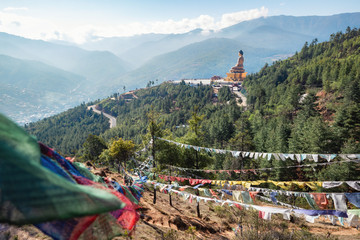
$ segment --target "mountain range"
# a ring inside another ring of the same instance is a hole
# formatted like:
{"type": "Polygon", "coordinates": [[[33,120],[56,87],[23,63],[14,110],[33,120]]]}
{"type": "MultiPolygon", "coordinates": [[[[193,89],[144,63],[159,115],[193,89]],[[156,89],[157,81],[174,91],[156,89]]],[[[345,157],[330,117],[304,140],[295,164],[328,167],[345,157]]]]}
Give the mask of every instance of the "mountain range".
{"type": "Polygon", "coordinates": [[[300,50],[303,45],[316,39],[321,42],[329,39],[330,35],[339,31],[344,31],[348,26],[352,28],[359,27],[360,19],[360,13],[346,13],[330,16],[306,16],[302,17],[282,16],[264,17],[244,22],[216,31],[206,31],[198,29],[182,34],[149,34],[131,37],[120,37],[97,39],[93,42],[79,46],[89,50],[109,50],[133,65],[134,69],[111,82],[110,90],[114,91],[124,85],[130,88],[144,87],[147,82],[157,79],[161,82],[165,80],[187,78],[209,78],[215,75],[225,76],[226,72],[236,63],[237,53],[241,48],[245,53],[245,69],[250,73],[257,72],[264,64],[289,57],[300,50]]]}
{"type": "Polygon", "coordinates": [[[35,118],[28,118],[30,112],[36,113],[40,109],[45,109],[53,103],[40,94],[35,98],[36,92],[53,92],[55,88],[58,94],[53,96],[61,108],[56,111],[61,111],[80,102],[101,98],[124,89],[131,89],[144,87],[148,81],[153,81],[157,79],[161,82],[166,80],[188,78],[209,78],[215,75],[223,76],[237,62],[237,53],[241,48],[245,54],[245,68],[247,72],[252,73],[257,72],[264,64],[288,57],[300,50],[306,41],[310,42],[316,38],[320,41],[329,39],[330,34],[345,30],[347,26],[354,27],[359,27],[360,19],[360,13],[346,13],[330,16],[308,16],[304,17],[280,16],[261,18],[243,22],[217,31],[205,31],[198,29],[182,34],[147,34],[130,37],[95,38],[83,45],[65,44],[28,39],[0,32],[0,53],[3,60],[7,57],[12,64],[28,67],[14,67],[5,60],[1,61],[1,80],[2,86],[1,99],[5,104],[1,104],[0,111],[10,116],[19,123],[36,120],[53,113],[54,109],[41,114],[35,118]],[[22,76],[22,82],[31,80],[31,84],[23,84],[19,87],[8,83],[9,79],[14,76],[22,76]],[[41,86],[37,89],[23,87],[27,85],[41,86]],[[70,83],[72,87],[68,89],[63,87],[70,83]],[[30,72],[32,77],[26,77],[30,72]],[[26,99],[26,104],[21,104],[26,99]]]}

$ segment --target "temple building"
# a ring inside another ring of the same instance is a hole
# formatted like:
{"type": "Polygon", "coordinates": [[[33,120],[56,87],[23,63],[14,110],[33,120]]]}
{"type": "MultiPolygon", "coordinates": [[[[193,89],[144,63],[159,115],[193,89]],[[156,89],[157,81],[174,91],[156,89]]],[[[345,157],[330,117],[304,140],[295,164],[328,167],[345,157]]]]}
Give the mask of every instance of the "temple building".
{"type": "Polygon", "coordinates": [[[225,81],[234,82],[242,82],[246,76],[247,72],[246,73],[243,65],[244,61],[243,52],[241,49],[239,52],[239,56],[238,60],[237,65],[236,65],[230,69],[230,73],[225,73],[227,74],[227,78],[226,76],[225,81]]]}

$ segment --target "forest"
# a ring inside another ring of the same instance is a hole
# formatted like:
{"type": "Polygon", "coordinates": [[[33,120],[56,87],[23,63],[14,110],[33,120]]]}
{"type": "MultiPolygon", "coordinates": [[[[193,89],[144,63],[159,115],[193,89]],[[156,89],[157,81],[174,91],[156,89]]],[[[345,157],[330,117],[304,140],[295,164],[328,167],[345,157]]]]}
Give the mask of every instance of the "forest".
{"type": "Polygon", "coordinates": [[[250,121],[257,130],[253,132],[253,142],[257,151],[304,152],[349,153],[360,152],[359,143],[360,105],[360,47],[359,30],[347,28],[345,34],[340,32],[331,35],[329,42],[317,43],[316,39],[309,44],[305,43],[301,51],[287,60],[275,62],[272,66],[265,65],[260,72],[250,75],[246,80],[244,85],[248,92],[248,103],[251,107],[250,121]]]}
{"type": "Polygon", "coordinates": [[[30,133],[36,137],[39,141],[43,142],[57,150],[60,153],[70,155],[74,155],[82,146],[89,134],[99,135],[109,129],[109,122],[107,118],[102,115],[97,114],[92,111],[87,110],[87,106],[84,104],[81,105],[51,117],[43,119],[43,120],[25,125],[25,129],[30,133]]]}
{"type": "MultiPolygon", "coordinates": [[[[128,160],[130,155],[148,145],[151,138],[155,141],[153,152],[157,163],[200,169],[247,169],[275,167],[274,171],[262,171],[258,174],[249,173],[241,175],[241,179],[254,180],[260,179],[289,180],[296,178],[303,181],[316,180],[346,180],[357,179],[357,164],[349,163],[322,165],[310,168],[285,168],[295,164],[292,160],[283,161],[260,159],[256,160],[246,157],[235,158],[229,154],[219,154],[181,148],[153,137],[158,137],[196,146],[231,150],[282,153],[334,153],[360,153],[360,30],[347,28],[345,33],[339,32],[331,35],[329,41],[320,43],[315,39],[310,43],[305,43],[301,50],[288,59],[275,62],[271,65],[266,64],[258,73],[250,74],[245,80],[243,85],[247,93],[247,108],[240,107],[228,87],[222,87],[216,97],[211,86],[201,85],[191,86],[182,81],[180,84],[166,83],[134,91],[137,98],[127,99],[116,93],[106,99],[96,102],[98,109],[117,117],[117,126],[109,130],[107,118],[87,110],[84,104],[61,114],[25,126],[26,130],[46,144],[67,155],[74,155],[78,158],[105,164],[113,164],[120,159],[128,160]],[[124,152],[116,151],[116,146],[120,146],[124,152]]],[[[219,173],[212,179],[238,179],[238,176],[219,173]]],[[[148,157],[148,153],[138,157],[143,160],[148,157]]],[[[210,177],[205,173],[198,173],[204,177],[210,177]]]]}

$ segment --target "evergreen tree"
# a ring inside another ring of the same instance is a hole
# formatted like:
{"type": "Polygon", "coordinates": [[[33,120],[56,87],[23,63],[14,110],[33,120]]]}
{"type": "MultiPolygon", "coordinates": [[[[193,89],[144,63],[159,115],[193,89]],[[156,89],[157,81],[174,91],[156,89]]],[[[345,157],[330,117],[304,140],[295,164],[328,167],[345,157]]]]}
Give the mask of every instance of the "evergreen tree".
{"type": "Polygon", "coordinates": [[[147,132],[148,130],[147,137],[146,136],[145,139],[152,143],[151,148],[152,155],[153,159],[153,167],[156,167],[157,158],[156,157],[156,152],[159,148],[159,146],[157,144],[158,141],[157,138],[162,137],[162,122],[158,122],[158,114],[154,111],[153,106],[150,111],[147,115],[148,119],[148,127],[147,132]]]}
{"type": "Polygon", "coordinates": [[[224,103],[231,100],[234,96],[233,96],[229,87],[225,86],[224,86],[220,88],[218,92],[218,97],[219,101],[224,103]]]}
{"type": "Polygon", "coordinates": [[[236,135],[228,141],[231,147],[231,149],[243,151],[249,151],[253,150],[253,143],[252,141],[253,137],[251,131],[251,125],[246,114],[242,114],[239,120],[235,122],[236,135]]]}
{"type": "Polygon", "coordinates": [[[83,156],[84,160],[91,160],[89,161],[97,160],[102,152],[103,150],[107,148],[105,141],[100,137],[92,134],[89,134],[89,135],[85,142],[84,142],[82,150],[83,150],[83,156]]]}
{"type": "MultiPolygon", "coordinates": [[[[189,129],[187,133],[184,137],[185,142],[192,145],[196,146],[200,146],[203,144],[204,134],[204,133],[201,128],[201,123],[205,116],[206,115],[198,115],[197,110],[198,112],[198,108],[199,107],[195,106],[193,112],[192,110],[192,115],[191,120],[190,118],[188,122],[189,124],[189,129]]],[[[198,168],[200,167],[200,164],[204,166],[203,162],[204,158],[201,153],[193,149],[187,149],[189,150],[185,150],[185,160],[187,160],[187,166],[198,168]]]]}

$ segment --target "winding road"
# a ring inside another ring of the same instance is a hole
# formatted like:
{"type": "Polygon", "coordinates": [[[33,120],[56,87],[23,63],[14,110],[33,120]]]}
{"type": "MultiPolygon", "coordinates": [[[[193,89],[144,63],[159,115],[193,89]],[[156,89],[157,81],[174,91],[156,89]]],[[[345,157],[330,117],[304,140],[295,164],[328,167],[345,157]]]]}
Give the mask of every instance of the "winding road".
{"type": "Polygon", "coordinates": [[[116,119],[115,117],[103,112],[96,109],[95,106],[97,105],[92,105],[87,107],[88,110],[92,109],[95,113],[102,114],[109,119],[110,127],[111,128],[115,127],[116,125],[116,119]]]}
{"type": "Polygon", "coordinates": [[[245,96],[239,91],[233,91],[237,97],[242,99],[242,104],[241,102],[240,106],[247,107],[247,105],[246,100],[247,100],[245,96]]]}

